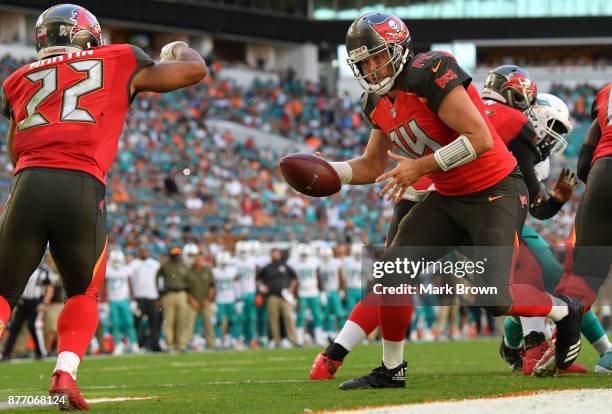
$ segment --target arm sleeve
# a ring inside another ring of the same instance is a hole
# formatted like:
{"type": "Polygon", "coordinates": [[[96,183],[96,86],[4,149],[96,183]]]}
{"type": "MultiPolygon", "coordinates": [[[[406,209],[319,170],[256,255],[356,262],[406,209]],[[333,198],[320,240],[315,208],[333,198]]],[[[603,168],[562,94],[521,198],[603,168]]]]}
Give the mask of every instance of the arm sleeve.
{"type": "Polygon", "coordinates": [[[591,110],[591,116],[593,120],[597,120],[598,114],[598,109],[597,105],[598,103],[597,96],[596,96],[592,103],[591,110]]]}
{"type": "Polygon", "coordinates": [[[525,122],[522,128],[518,132],[515,138],[511,140],[521,140],[526,143],[530,148],[531,146],[533,152],[539,152],[533,143],[534,143],[537,134],[532,124],[525,117],[525,122]]]}
{"type": "Polygon", "coordinates": [[[555,215],[561,208],[564,204],[551,197],[544,195],[542,202],[537,202],[541,188],[540,182],[537,178],[534,166],[537,159],[537,157],[530,145],[525,140],[515,139],[509,143],[508,147],[517,160],[529,193],[530,205],[530,212],[532,216],[538,219],[543,220],[547,219],[555,215]]]}
{"type": "Polygon", "coordinates": [[[130,45],[130,48],[133,54],[136,59],[137,65],[130,77],[128,83],[128,95],[131,103],[135,97],[136,93],[132,95],[131,90],[131,85],[133,80],[138,73],[143,69],[150,66],[154,65],[155,63],[151,57],[149,56],[140,48],[138,46],[130,45]]]}
{"type": "Polygon", "coordinates": [[[521,139],[514,139],[508,144],[508,148],[517,160],[528,190],[530,202],[533,202],[537,197],[540,191],[540,184],[536,176],[534,167],[536,158],[532,148],[528,144],[528,143],[521,139]]]}
{"type": "Polygon", "coordinates": [[[582,182],[586,184],[591,165],[593,154],[595,150],[595,146],[587,143],[584,143],[581,148],[577,163],[577,176],[582,182]]]}
{"type": "Polygon", "coordinates": [[[594,152],[601,137],[601,131],[597,118],[592,123],[587,131],[578,159],[577,166],[577,177],[586,184],[588,176],[590,170],[594,152]]]}
{"type": "Polygon", "coordinates": [[[7,118],[9,120],[13,117],[12,110],[9,103],[5,93],[4,92],[4,86],[0,87],[0,112],[1,110],[3,116],[7,118]]]}
{"type": "Polygon", "coordinates": [[[462,86],[467,89],[471,82],[472,78],[462,69],[454,58],[450,55],[442,53],[434,53],[431,59],[428,59],[427,64],[419,70],[421,75],[414,86],[418,95],[427,99],[428,106],[434,113],[438,113],[440,105],[445,97],[457,86],[462,86]]]}

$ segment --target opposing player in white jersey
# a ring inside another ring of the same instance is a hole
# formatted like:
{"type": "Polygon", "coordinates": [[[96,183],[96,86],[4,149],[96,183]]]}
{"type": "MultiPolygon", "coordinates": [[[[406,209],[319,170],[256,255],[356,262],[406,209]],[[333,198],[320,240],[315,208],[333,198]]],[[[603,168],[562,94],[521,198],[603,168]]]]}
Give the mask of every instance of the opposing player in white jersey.
{"type": "MultiPolygon", "coordinates": [[[[256,293],[255,298],[255,304],[256,334],[260,346],[266,346],[268,343],[268,313],[267,311],[265,295],[256,293]]],[[[258,270],[262,269],[271,262],[270,255],[265,253],[263,246],[258,240],[249,240],[248,247],[249,256],[254,258],[258,270]]]]}
{"type": "Polygon", "coordinates": [[[131,303],[131,295],[129,282],[130,270],[126,263],[125,257],[122,251],[118,249],[110,250],[108,264],[106,272],[106,286],[110,311],[111,331],[114,340],[115,346],[113,354],[118,356],[124,352],[125,346],[122,340],[125,337],[132,352],[139,352],[139,350],[133,315],[130,305],[131,303]]]}
{"type": "MultiPolygon", "coordinates": [[[[232,265],[232,259],[230,253],[224,251],[217,254],[215,262],[216,266],[212,269],[215,285],[217,312],[217,319],[216,334],[217,338],[222,338],[222,326],[225,319],[229,327],[232,341],[234,343],[238,342],[240,330],[239,321],[236,306],[237,297],[236,294],[236,285],[238,282],[238,271],[236,267],[232,265]]],[[[227,341],[225,345],[230,345],[227,341]]]]}
{"type": "Polygon", "coordinates": [[[315,256],[312,247],[306,244],[299,244],[296,248],[296,253],[293,258],[289,261],[289,265],[295,270],[298,280],[298,291],[299,305],[296,323],[297,331],[297,339],[299,344],[304,344],[305,326],[304,322],[306,309],[310,309],[312,315],[315,340],[318,344],[322,344],[325,340],[322,328],[322,317],[320,300],[319,279],[319,272],[318,274],[319,263],[315,256]]]}
{"type": "Polygon", "coordinates": [[[247,248],[249,256],[253,258],[258,267],[258,268],[262,268],[270,263],[270,256],[264,252],[264,249],[260,241],[256,240],[247,240],[247,248]]]}
{"type": "Polygon", "coordinates": [[[342,269],[345,280],[346,292],[346,309],[351,310],[361,299],[363,286],[362,285],[361,256],[361,250],[362,246],[358,244],[351,245],[350,255],[343,258],[342,269]]]}
{"type": "Polygon", "coordinates": [[[319,273],[322,284],[324,294],[326,298],[323,306],[324,324],[324,328],[328,338],[334,338],[338,328],[343,325],[346,314],[341,301],[340,290],[344,283],[341,259],[334,257],[332,247],[326,246],[319,249],[319,273]],[[335,321],[338,327],[333,326],[335,321]]]}
{"type": "Polygon", "coordinates": [[[255,306],[256,286],[256,274],[259,267],[258,258],[252,253],[255,253],[252,248],[254,242],[248,241],[238,241],[235,246],[236,254],[236,258],[235,263],[238,273],[243,306],[242,307],[241,323],[242,333],[244,336],[244,341],[252,348],[256,348],[257,344],[255,332],[255,324],[256,310],[255,306]]]}

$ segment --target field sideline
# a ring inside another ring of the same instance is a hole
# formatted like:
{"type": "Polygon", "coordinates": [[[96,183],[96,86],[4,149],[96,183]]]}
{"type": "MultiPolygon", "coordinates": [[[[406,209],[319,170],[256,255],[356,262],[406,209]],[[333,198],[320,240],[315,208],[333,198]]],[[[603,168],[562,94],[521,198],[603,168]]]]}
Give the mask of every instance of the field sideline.
{"type": "MultiPolygon", "coordinates": [[[[593,374],[542,379],[525,377],[510,373],[498,356],[498,340],[407,344],[406,357],[409,363],[406,390],[376,390],[344,392],[336,388],[341,381],[364,374],[380,362],[380,345],[361,346],[349,357],[334,381],[312,382],[307,380],[308,369],[319,349],[270,350],[170,355],[147,355],[88,358],[79,373],[79,383],[86,398],[133,397],[155,397],[145,400],[97,403],[92,406],[92,412],[134,413],[292,413],[445,400],[484,397],[546,389],[612,388],[612,376],[602,376],[593,374]]],[[[54,362],[0,363],[0,403],[4,408],[10,395],[46,395],[50,372],[54,362]]],[[[597,357],[591,346],[585,343],[578,361],[592,370],[597,357]]],[[[55,412],[56,407],[7,409],[0,412],[40,413],[55,412]]]]}

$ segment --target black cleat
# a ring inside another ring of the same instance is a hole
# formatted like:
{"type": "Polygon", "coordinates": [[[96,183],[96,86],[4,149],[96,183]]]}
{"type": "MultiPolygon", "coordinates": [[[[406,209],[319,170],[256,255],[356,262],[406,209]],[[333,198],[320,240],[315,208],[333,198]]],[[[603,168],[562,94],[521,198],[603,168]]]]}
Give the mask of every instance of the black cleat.
{"type": "Polygon", "coordinates": [[[380,367],[376,368],[370,373],[362,377],[350,380],[342,383],[338,388],[345,390],[379,388],[405,388],[405,371],[407,367],[406,361],[402,361],[404,362],[394,369],[387,369],[382,362],[380,367]]]}
{"type": "Polygon", "coordinates": [[[568,315],[560,321],[556,322],[557,334],[555,344],[555,357],[556,367],[560,369],[568,368],[574,362],[578,356],[581,348],[581,322],[583,310],[581,303],[576,299],[566,296],[559,296],[560,299],[567,303],[568,309],[568,315]]]}
{"type": "Polygon", "coordinates": [[[508,347],[505,343],[505,337],[502,337],[499,351],[502,358],[507,364],[511,370],[515,372],[522,371],[523,361],[521,348],[516,348],[516,349],[508,347]]]}

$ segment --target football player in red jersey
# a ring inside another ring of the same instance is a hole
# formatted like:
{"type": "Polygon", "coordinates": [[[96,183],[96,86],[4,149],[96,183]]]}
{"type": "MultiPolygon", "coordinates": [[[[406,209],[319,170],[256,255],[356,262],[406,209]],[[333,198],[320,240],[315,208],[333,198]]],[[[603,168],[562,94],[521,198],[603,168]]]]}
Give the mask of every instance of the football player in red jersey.
{"type": "MultiPolygon", "coordinates": [[[[587,185],[576,214],[573,232],[573,249],[566,259],[564,276],[555,290],[555,294],[570,295],[580,299],[587,310],[597,298],[597,293],[607,277],[612,261],[612,204],[611,200],[612,186],[612,82],[598,92],[593,103],[592,112],[593,121],[586,134],[578,161],[577,170],[578,177],[587,185]]],[[[543,375],[556,371],[559,363],[558,349],[550,349],[539,362],[536,369],[540,369],[543,375]]],[[[604,368],[604,372],[610,372],[610,368],[604,368]]]]}
{"type": "MultiPolygon", "coordinates": [[[[526,70],[514,65],[504,65],[492,70],[487,77],[482,93],[487,116],[505,143],[517,160],[529,193],[530,204],[529,213],[537,219],[544,220],[553,217],[573,195],[575,183],[574,174],[564,168],[552,193],[547,195],[539,182],[547,177],[539,176],[547,167],[550,153],[561,153],[566,145],[564,138],[546,125],[540,125],[540,118],[545,114],[553,114],[555,122],[550,126],[564,133],[570,132],[569,112],[563,102],[551,95],[545,94],[538,98],[536,85],[526,70]],[[556,112],[552,111],[554,105],[560,109],[556,112]]],[[[535,366],[549,346],[545,338],[545,318],[541,316],[525,317],[508,316],[504,325],[509,336],[502,339],[500,354],[511,365],[522,368],[524,375],[532,375],[535,366]],[[525,353],[521,352],[521,340],[514,341],[521,335],[525,353]]],[[[517,261],[517,270],[514,275],[514,281],[533,285],[552,292],[559,280],[561,267],[548,245],[540,235],[525,224],[521,233],[521,247],[517,261]]],[[[573,364],[564,371],[586,373],[585,367],[573,364]]]]}
{"type": "MultiPolygon", "coordinates": [[[[335,339],[329,344],[325,350],[317,355],[309,371],[309,379],[314,380],[323,380],[335,378],[335,374],[347,355],[379,326],[379,320],[378,309],[372,309],[378,307],[378,298],[371,293],[362,299],[353,307],[349,316],[335,339]]],[[[427,175],[411,186],[404,196],[396,203],[386,238],[387,247],[394,239],[401,221],[417,203],[421,201],[430,191],[435,191],[432,180],[427,175]]],[[[407,307],[407,318],[412,319],[412,308],[407,307]]]]}
{"type": "MultiPolygon", "coordinates": [[[[366,92],[362,95],[362,107],[373,128],[366,150],[361,157],[345,162],[333,163],[343,183],[360,184],[388,181],[381,193],[389,198],[400,198],[408,187],[426,174],[433,179],[436,190],[414,207],[401,223],[393,243],[383,257],[383,262],[405,257],[429,260],[441,257],[447,252],[443,246],[461,245],[467,238],[475,246],[514,246],[525,218],[528,196],[522,177],[516,169],[516,161],[486,117],[484,106],[470,78],[450,55],[439,52],[430,52],[413,56],[409,32],[404,23],[397,17],[387,13],[368,13],[355,20],[348,30],[346,42],[349,59],[354,75],[366,92]],[[388,172],[383,173],[390,157],[397,161],[397,166],[388,172]],[[390,153],[393,146],[406,156],[390,153]]],[[[513,261],[512,248],[510,254],[498,255],[490,261],[487,271],[488,282],[499,288],[496,306],[488,306],[493,314],[522,314],[533,309],[522,304],[533,301],[541,303],[536,311],[559,322],[559,336],[570,340],[557,342],[569,347],[579,341],[580,305],[567,298],[555,298],[528,285],[508,285],[513,261]]],[[[383,361],[381,366],[365,376],[342,384],[343,389],[405,387],[403,352],[404,335],[409,322],[409,299],[398,295],[379,295],[379,312],[383,341],[383,361]]],[[[384,282],[401,279],[396,273],[386,274],[384,282]]],[[[559,355],[567,355],[568,349],[557,349],[559,355]]]]}
{"type": "Polygon", "coordinates": [[[130,103],[140,91],[166,92],[195,84],[206,76],[207,68],[201,56],[183,42],[173,42],[161,49],[162,62],[157,64],[138,47],[124,44],[103,46],[101,28],[93,14],[78,5],[62,4],[50,8],[41,14],[36,23],[34,37],[38,60],[15,71],[2,85],[1,111],[9,120],[8,151],[15,168],[7,203],[0,220],[0,336],[8,321],[11,310],[19,298],[29,276],[40,262],[48,244],[64,284],[67,300],[58,321],[58,360],[52,376],[50,394],[61,398],[61,409],[88,410],[88,405],[75,383],[77,368],[84,355],[98,324],[97,298],[105,275],[107,248],[105,193],[105,177],[117,152],[117,145],[130,103]]]}

